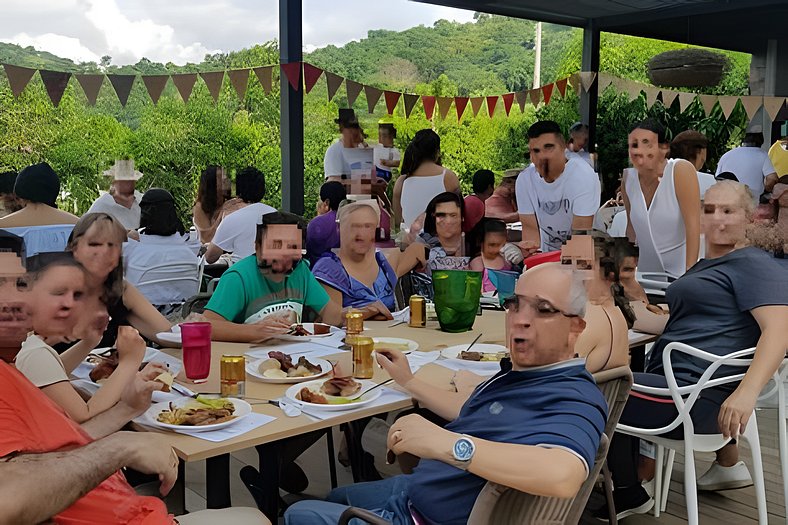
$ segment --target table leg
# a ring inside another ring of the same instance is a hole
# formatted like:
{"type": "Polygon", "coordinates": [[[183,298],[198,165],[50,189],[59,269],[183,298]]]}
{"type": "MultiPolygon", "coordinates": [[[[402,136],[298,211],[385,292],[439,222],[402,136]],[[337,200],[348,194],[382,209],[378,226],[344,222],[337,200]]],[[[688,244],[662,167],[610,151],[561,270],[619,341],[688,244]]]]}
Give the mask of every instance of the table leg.
{"type": "Polygon", "coordinates": [[[646,349],[645,345],[638,345],[630,348],[630,368],[632,372],[644,372],[645,368],[645,357],[646,349]]]}
{"type": "Polygon", "coordinates": [[[228,453],[206,459],[206,503],[208,509],[216,509],[231,507],[230,482],[230,456],[228,453]]]}
{"type": "Polygon", "coordinates": [[[338,484],[337,478],[336,461],[336,455],[333,436],[333,427],[328,428],[326,433],[329,470],[331,487],[333,489],[337,488],[338,484]]]}
{"type": "Polygon", "coordinates": [[[277,523],[279,511],[279,479],[282,445],[281,441],[256,446],[259,457],[259,462],[258,483],[256,487],[258,493],[255,499],[260,509],[273,523],[277,523]]]}

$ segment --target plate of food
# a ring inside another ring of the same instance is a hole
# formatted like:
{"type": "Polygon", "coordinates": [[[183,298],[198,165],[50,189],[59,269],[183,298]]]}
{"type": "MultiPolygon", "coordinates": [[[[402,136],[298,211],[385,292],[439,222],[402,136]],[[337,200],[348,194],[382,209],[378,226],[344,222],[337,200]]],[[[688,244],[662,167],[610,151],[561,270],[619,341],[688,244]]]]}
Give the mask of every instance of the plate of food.
{"type": "Polygon", "coordinates": [[[446,359],[457,361],[464,363],[473,363],[477,366],[487,368],[496,371],[499,369],[501,359],[509,355],[508,350],[504,346],[496,344],[477,343],[467,352],[468,345],[457,345],[441,350],[441,356],[446,359]]]}
{"type": "MultiPolygon", "coordinates": [[[[117,350],[113,348],[98,348],[90,352],[85,359],[72,373],[73,376],[87,381],[92,383],[97,387],[107,379],[115,370],[119,364],[119,358],[117,350]]],[[[139,369],[142,370],[148,363],[152,361],[164,364],[173,375],[177,375],[182,368],[182,362],[178,359],[153,348],[147,348],[145,355],[139,369]]]]}
{"type": "Polygon", "coordinates": [[[300,356],[294,363],[291,355],[277,351],[270,351],[267,358],[246,362],[246,373],[264,382],[281,384],[300,383],[311,380],[324,375],[331,371],[332,367],[331,363],[323,359],[315,358],[308,359],[304,356],[300,356]]]}
{"type": "Polygon", "coordinates": [[[412,351],[418,350],[419,344],[412,340],[402,338],[386,337],[374,337],[373,339],[375,350],[382,350],[393,349],[398,350],[406,354],[412,351]]]}
{"type": "Polygon", "coordinates": [[[285,395],[287,399],[299,402],[302,406],[331,411],[339,411],[352,409],[369,404],[380,396],[382,392],[382,388],[376,388],[368,393],[363,394],[360,398],[352,399],[360,392],[368,390],[378,384],[370,380],[356,380],[350,377],[337,377],[325,380],[321,379],[294,385],[287,389],[285,395]]]}
{"type": "Polygon", "coordinates": [[[195,432],[211,431],[223,428],[235,423],[252,412],[252,407],[246,401],[235,398],[219,398],[199,396],[195,399],[184,398],[173,401],[153,404],[144,414],[147,424],[160,428],[175,430],[187,430],[195,432]]]}
{"type": "Polygon", "coordinates": [[[339,328],[323,323],[298,323],[291,325],[290,329],[287,333],[274,336],[274,339],[289,341],[302,341],[323,338],[330,336],[340,331],[339,328]]]}

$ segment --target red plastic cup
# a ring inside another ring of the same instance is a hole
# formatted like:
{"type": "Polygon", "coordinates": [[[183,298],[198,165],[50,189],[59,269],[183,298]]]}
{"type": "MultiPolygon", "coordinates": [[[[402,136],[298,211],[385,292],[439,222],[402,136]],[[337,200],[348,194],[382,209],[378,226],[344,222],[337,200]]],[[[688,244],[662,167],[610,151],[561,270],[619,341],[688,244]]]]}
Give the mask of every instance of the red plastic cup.
{"type": "Polygon", "coordinates": [[[197,382],[202,382],[206,380],[210,372],[211,356],[211,324],[206,322],[181,323],[182,352],[185,374],[188,379],[197,382]]]}

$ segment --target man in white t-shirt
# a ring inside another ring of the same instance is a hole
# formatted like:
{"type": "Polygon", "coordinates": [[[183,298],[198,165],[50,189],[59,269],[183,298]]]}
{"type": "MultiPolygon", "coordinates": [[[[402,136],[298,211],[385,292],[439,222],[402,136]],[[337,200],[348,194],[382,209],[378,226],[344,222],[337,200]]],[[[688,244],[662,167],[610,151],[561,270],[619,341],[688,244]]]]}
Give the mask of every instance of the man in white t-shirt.
{"type": "Polygon", "coordinates": [[[139,204],[142,194],[135,189],[136,181],[143,176],[141,172],[134,170],[134,160],[118,160],[111,168],[102,174],[113,178],[110,191],[100,196],[91,206],[87,213],[106,213],[112,216],[121,223],[126,230],[135,230],[139,228],[141,210],[139,204]]]}
{"type": "Polygon", "coordinates": [[[236,187],[237,197],[248,205],[224,217],[222,221],[217,228],[211,243],[209,243],[205,254],[206,262],[210,264],[215,263],[224,252],[233,254],[231,258],[233,263],[243,258],[255,253],[254,243],[258,224],[262,215],[276,211],[273,207],[260,202],[265,195],[265,179],[263,174],[255,168],[248,167],[238,173],[236,179],[236,187]]]}
{"type": "Polygon", "coordinates": [[[529,128],[528,133],[531,165],[519,174],[516,184],[516,197],[523,233],[521,248],[526,256],[534,252],[537,248],[543,252],[560,250],[562,243],[573,230],[588,230],[592,228],[593,218],[600,205],[601,189],[599,179],[587,162],[576,156],[567,157],[565,140],[557,123],[550,121],[539,121],[529,128]]]}
{"type": "Polygon", "coordinates": [[[350,149],[359,147],[364,141],[363,134],[353,108],[340,108],[338,118],[334,121],[339,125],[340,139],[330,145],[325,154],[324,159],[324,172],[326,180],[336,180],[340,182],[342,175],[351,175],[350,164],[344,153],[344,149],[350,149]]]}
{"type": "Polygon", "coordinates": [[[777,180],[776,171],[767,153],[760,149],[764,141],[763,134],[759,132],[746,133],[741,146],[724,153],[718,162],[716,175],[725,172],[731,172],[736,175],[739,181],[749,187],[757,204],[761,193],[770,192],[777,180]]]}
{"type": "Polygon", "coordinates": [[[393,124],[387,123],[380,123],[378,129],[378,135],[379,145],[374,147],[373,154],[373,159],[376,169],[377,178],[385,180],[388,184],[392,179],[392,169],[399,167],[401,158],[400,151],[395,147],[393,142],[396,137],[396,129],[393,124]]]}

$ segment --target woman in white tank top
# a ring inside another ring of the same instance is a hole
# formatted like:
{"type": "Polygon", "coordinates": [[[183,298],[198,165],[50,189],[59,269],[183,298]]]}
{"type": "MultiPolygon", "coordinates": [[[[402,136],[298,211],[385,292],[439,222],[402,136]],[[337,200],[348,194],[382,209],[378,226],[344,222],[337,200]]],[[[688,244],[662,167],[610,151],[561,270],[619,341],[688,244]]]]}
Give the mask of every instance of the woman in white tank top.
{"type": "Polygon", "coordinates": [[[635,125],[629,136],[629,153],[633,168],[625,172],[624,185],[624,199],[628,220],[627,235],[638,244],[640,251],[638,271],[663,272],[678,277],[698,260],[700,241],[700,196],[696,170],[692,164],[682,159],[665,159],[668,148],[664,127],[653,119],[648,119],[635,125]]]}
{"type": "MultiPolygon", "coordinates": [[[[392,203],[395,216],[395,224],[401,224],[405,229],[410,229],[412,225],[425,211],[428,203],[437,195],[446,191],[459,192],[459,181],[455,173],[442,167],[439,163],[440,153],[440,138],[432,129],[424,129],[417,132],[413,139],[404,152],[402,165],[400,170],[402,174],[395,183],[393,192],[394,198],[392,203]]],[[[421,221],[415,226],[421,230],[421,221]]]]}

